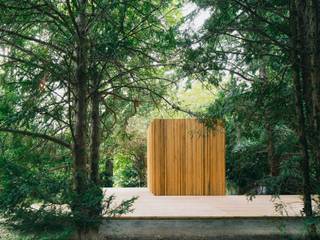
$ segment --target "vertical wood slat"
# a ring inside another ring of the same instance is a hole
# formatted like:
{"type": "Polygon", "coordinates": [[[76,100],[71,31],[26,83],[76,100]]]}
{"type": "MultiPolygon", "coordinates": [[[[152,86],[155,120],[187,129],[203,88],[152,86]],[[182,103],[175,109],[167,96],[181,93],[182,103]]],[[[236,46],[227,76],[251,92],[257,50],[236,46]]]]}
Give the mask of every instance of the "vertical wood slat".
{"type": "Polygon", "coordinates": [[[168,120],[162,119],[155,119],[150,125],[148,129],[147,152],[148,162],[147,177],[149,190],[156,195],[225,195],[225,133],[222,124],[219,124],[214,130],[206,128],[195,119],[172,119],[168,120]]]}

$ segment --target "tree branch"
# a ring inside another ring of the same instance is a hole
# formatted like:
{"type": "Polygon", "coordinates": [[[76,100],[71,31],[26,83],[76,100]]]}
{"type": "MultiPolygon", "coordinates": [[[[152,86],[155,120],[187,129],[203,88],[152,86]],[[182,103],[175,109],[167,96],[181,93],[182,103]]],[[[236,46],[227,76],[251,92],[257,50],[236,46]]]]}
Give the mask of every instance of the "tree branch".
{"type": "Polygon", "coordinates": [[[0,132],[9,132],[14,134],[18,134],[26,136],[41,138],[58,144],[67,148],[71,149],[71,144],[68,143],[62,140],[45,134],[32,132],[23,130],[20,130],[8,128],[0,128],[0,132]]]}
{"type": "Polygon", "coordinates": [[[26,40],[31,40],[29,41],[35,42],[48,47],[52,49],[56,50],[63,53],[66,53],[66,51],[62,48],[58,46],[48,42],[41,40],[37,38],[36,38],[21,34],[20,33],[5,29],[4,28],[0,28],[0,32],[2,32],[10,35],[19,37],[26,40]]]}

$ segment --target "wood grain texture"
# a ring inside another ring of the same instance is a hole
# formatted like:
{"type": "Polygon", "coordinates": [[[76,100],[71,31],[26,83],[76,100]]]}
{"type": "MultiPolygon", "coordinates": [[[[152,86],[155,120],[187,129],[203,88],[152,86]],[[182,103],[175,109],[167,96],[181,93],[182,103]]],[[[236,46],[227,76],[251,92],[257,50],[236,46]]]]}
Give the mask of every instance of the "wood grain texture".
{"type": "Polygon", "coordinates": [[[148,131],[147,152],[148,164],[147,177],[149,190],[156,195],[225,195],[225,133],[223,125],[219,124],[213,129],[209,129],[195,119],[155,119],[149,126],[148,131]]]}

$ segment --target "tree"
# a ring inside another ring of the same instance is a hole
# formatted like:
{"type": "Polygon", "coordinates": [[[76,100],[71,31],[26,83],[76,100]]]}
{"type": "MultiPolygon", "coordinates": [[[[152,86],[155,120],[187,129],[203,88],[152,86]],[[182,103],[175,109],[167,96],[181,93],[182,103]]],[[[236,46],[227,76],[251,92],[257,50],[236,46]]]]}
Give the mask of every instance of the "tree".
{"type": "MultiPolygon", "coordinates": [[[[221,82],[223,74],[228,73],[238,78],[240,82],[248,83],[254,89],[256,82],[286,82],[288,86],[292,85],[296,98],[295,110],[298,117],[295,122],[294,128],[299,137],[300,147],[302,154],[301,166],[303,175],[304,212],[308,217],[313,215],[311,204],[311,192],[317,190],[311,186],[311,169],[319,170],[317,157],[319,148],[317,139],[320,135],[317,122],[319,95],[319,84],[318,69],[314,63],[319,63],[319,27],[319,14],[318,1],[251,1],[247,0],[243,1],[234,0],[230,1],[210,1],[194,1],[199,7],[211,9],[211,15],[200,32],[187,37],[186,44],[186,56],[184,69],[195,76],[217,85],[221,82]]],[[[267,124],[268,133],[272,136],[272,125],[267,124]]],[[[272,160],[273,146],[269,145],[269,155],[272,160]]],[[[274,110],[267,112],[266,117],[274,110]]],[[[257,100],[262,96],[257,95],[257,100]]]]}
{"type": "Polygon", "coordinates": [[[1,1],[0,31],[2,66],[4,73],[1,89],[5,96],[13,89],[19,96],[12,113],[4,116],[0,123],[0,131],[44,139],[69,148],[73,159],[73,182],[74,192],[71,208],[76,220],[79,238],[95,239],[102,207],[103,194],[99,187],[99,167],[101,138],[105,129],[101,125],[104,116],[109,116],[119,111],[109,106],[115,99],[136,105],[141,95],[156,99],[163,94],[170,81],[162,75],[171,65],[164,56],[174,47],[174,37],[173,30],[170,26],[174,21],[175,6],[168,6],[168,1],[89,1],[85,0],[71,1],[1,1]],[[94,201],[89,197],[94,194],[94,201]]]}

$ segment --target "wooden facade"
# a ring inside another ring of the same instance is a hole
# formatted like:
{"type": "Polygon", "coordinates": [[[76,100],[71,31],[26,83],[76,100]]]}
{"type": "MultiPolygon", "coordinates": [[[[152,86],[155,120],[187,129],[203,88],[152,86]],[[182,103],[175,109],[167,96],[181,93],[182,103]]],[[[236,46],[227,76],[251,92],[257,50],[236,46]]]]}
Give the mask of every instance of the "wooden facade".
{"type": "Polygon", "coordinates": [[[215,129],[208,129],[195,119],[154,119],[148,129],[147,157],[148,161],[147,163],[148,187],[151,192],[156,195],[225,195],[225,133],[223,125],[216,126],[215,129]]]}

